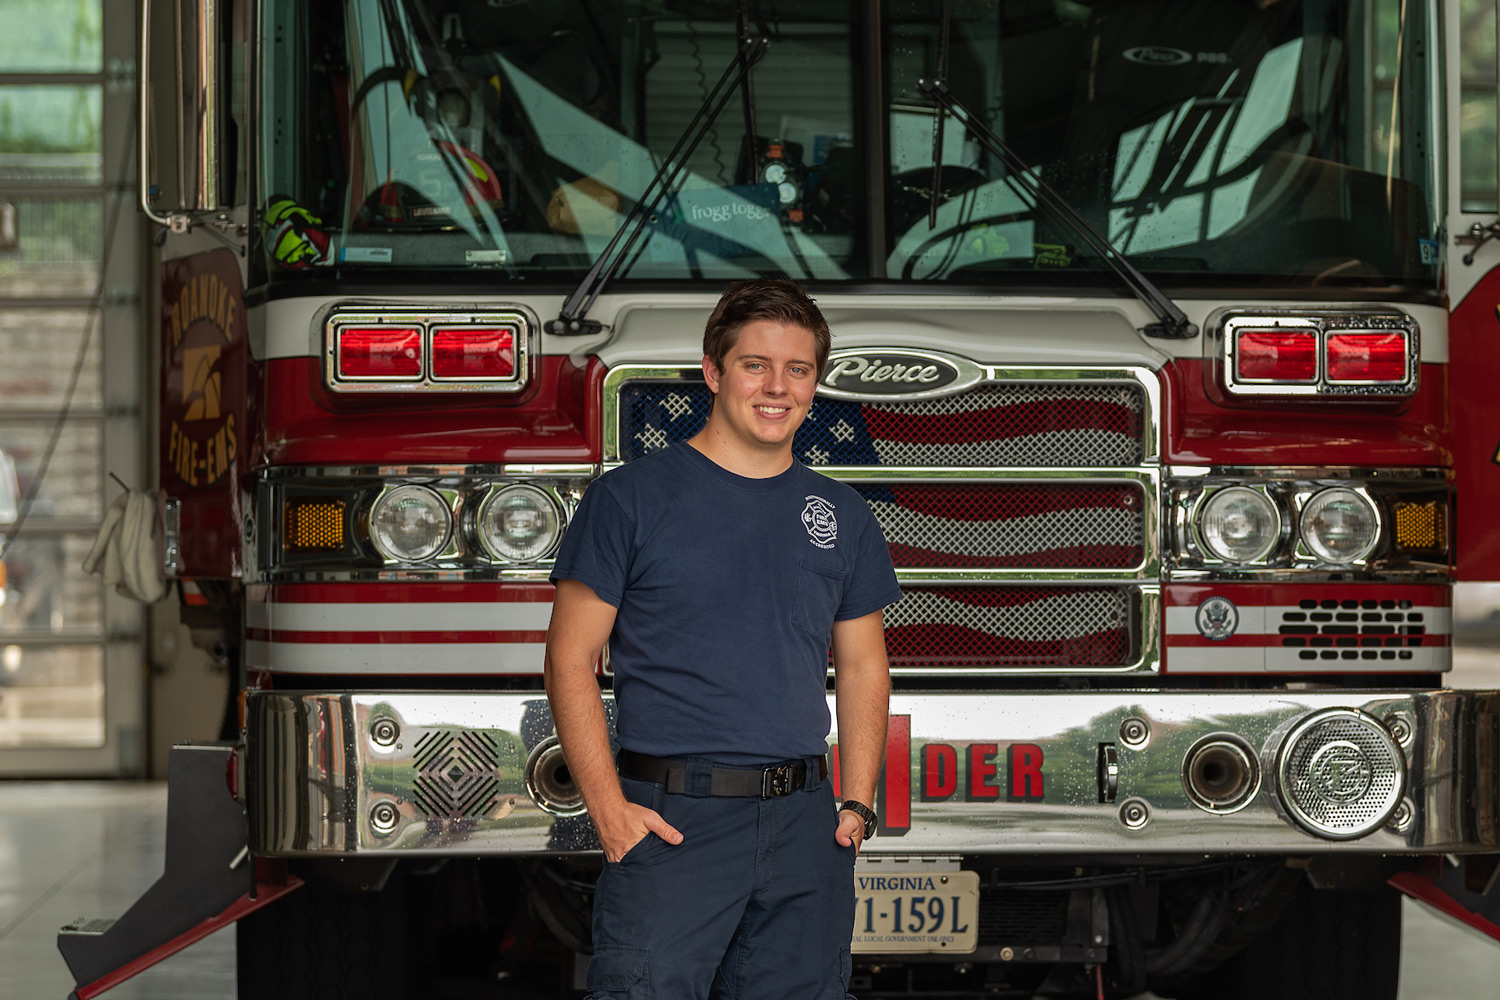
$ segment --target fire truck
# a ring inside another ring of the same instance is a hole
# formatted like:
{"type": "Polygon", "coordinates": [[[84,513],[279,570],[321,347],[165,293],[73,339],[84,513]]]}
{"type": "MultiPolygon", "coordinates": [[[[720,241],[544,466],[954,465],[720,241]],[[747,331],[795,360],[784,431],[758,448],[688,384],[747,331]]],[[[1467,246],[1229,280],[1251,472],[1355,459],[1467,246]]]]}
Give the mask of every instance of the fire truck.
{"type": "Polygon", "coordinates": [[[162,560],[192,632],[238,671],[232,739],[173,750],[165,874],[123,917],[70,924],[58,938],[83,1000],[235,921],[240,997],[576,997],[585,992],[597,843],[556,738],[541,680],[552,555],[593,478],[695,433],[710,407],[700,368],[702,321],[728,281],[763,274],[802,281],[830,318],[834,351],[794,450],[799,461],[855,487],[881,521],[904,591],[884,619],[894,685],[877,833],[860,858],[848,990],[857,996],[1395,997],[1403,892],[1500,939],[1500,692],[1450,689],[1453,584],[1500,566],[1500,433],[1494,420],[1500,224],[1466,210],[1459,191],[1461,5],[1422,0],[405,0],[161,0],[143,13],[141,205],[159,228],[158,409],[162,560]]]}

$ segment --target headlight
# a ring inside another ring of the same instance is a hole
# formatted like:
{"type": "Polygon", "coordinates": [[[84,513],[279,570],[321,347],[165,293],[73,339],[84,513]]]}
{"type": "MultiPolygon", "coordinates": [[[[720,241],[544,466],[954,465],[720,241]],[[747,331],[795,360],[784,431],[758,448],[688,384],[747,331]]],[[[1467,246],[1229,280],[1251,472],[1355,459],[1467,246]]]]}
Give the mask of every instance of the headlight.
{"type": "Polygon", "coordinates": [[[1262,493],[1243,487],[1231,487],[1215,492],[1203,505],[1198,516],[1198,526],[1203,543],[1217,558],[1234,563],[1254,562],[1266,556],[1276,544],[1280,534],[1280,517],[1276,506],[1262,493]]]}
{"type": "Polygon", "coordinates": [[[482,545],[495,559],[517,563],[531,562],[548,554],[559,540],[562,524],[562,514],[557,504],[542,490],[528,485],[514,485],[492,492],[482,505],[478,516],[478,534],[482,545]]]}
{"type": "Polygon", "coordinates": [[[1379,534],[1379,521],[1375,508],[1362,494],[1347,488],[1331,488],[1316,494],[1303,507],[1300,518],[1300,535],[1307,548],[1323,561],[1336,564],[1350,564],[1365,558],[1375,545],[1379,534]]]}
{"type": "Polygon", "coordinates": [[[406,562],[417,562],[429,559],[443,550],[451,531],[452,517],[447,502],[430,488],[413,485],[404,485],[391,490],[377,500],[370,515],[370,536],[376,547],[386,558],[406,562]]]}

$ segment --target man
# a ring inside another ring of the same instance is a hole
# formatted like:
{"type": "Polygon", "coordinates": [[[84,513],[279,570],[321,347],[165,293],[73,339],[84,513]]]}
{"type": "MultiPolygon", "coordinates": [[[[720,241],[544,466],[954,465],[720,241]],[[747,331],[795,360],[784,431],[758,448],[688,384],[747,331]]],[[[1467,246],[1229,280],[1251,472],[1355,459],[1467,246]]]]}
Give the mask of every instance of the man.
{"type": "Polygon", "coordinates": [[[705,325],[703,373],[715,402],[704,430],[689,440],[611,472],[591,486],[572,522],[552,574],[557,587],[547,645],[546,682],[554,719],[572,775],[581,789],[606,859],[595,894],[594,946],[587,984],[594,1000],[842,1000],[846,996],[853,915],[852,861],[874,820],[873,798],[884,750],[890,688],[881,611],[901,596],[881,530],[857,492],[803,467],[792,455],[793,435],[806,416],[831,346],[827,324],[810,298],[790,280],[755,279],[730,286],[705,325]],[[824,754],[830,724],[825,683],[830,643],[835,665],[842,807],[834,807],[824,754]],[[619,760],[613,761],[594,663],[607,640],[614,674],[619,760]]]}

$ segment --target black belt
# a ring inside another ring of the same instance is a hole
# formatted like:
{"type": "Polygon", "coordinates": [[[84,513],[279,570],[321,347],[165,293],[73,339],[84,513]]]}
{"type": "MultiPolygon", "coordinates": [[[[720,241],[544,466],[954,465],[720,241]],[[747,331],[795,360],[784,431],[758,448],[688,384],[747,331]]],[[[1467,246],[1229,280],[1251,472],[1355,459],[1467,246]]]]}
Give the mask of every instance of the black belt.
{"type": "MultiPolygon", "coordinates": [[[[710,796],[772,798],[800,790],[807,785],[808,766],[805,760],[758,769],[743,769],[715,766],[711,767],[710,796]]],[[[655,757],[621,748],[617,756],[618,771],[623,777],[663,784],[667,793],[682,794],[687,791],[688,762],[678,759],[655,757]]],[[[826,759],[819,756],[817,766],[819,779],[827,777],[826,759]]]]}

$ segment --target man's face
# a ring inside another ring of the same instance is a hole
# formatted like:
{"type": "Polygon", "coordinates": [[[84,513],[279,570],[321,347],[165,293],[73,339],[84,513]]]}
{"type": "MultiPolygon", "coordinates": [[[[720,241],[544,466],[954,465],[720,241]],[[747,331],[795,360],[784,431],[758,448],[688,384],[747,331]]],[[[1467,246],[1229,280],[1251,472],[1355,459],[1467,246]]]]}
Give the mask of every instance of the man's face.
{"type": "Polygon", "coordinates": [[[794,434],[808,413],[817,385],[816,346],[813,332],[798,326],[789,326],[773,320],[752,320],[741,329],[737,342],[726,354],[722,374],[706,356],[702,363],[707,384],[716,395],[714,419],[719,421],[722,431],[744,446],[762,450],[789,449],[794,434]]]}

